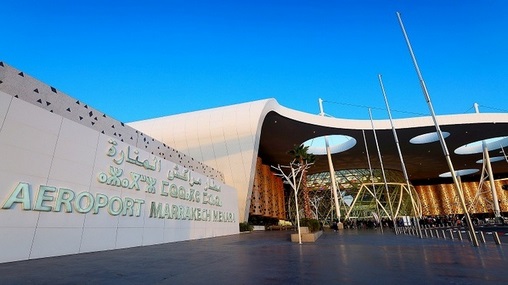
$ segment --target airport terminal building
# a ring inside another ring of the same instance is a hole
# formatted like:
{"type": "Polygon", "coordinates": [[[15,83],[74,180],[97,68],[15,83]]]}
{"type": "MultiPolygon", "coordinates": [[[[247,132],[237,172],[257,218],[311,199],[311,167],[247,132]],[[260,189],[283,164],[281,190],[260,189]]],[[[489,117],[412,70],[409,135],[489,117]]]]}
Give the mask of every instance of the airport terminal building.
{"type": "MultiPolygon", "coordinates": [[[[351,198],[354,203],[343,204],[350,217],[360,217],[362,212],[353,208],[355,204],[364,206],[371,202],[369,186],[391,180],[383,198],[388,216],[395,211],[401,216],[404,206],[397,210],[387,210],[392,201],[389,195],[401,197],[407,193],[416,193],[422,215],[462,214],[443,154],[442,146],[434,138],[435,128],[431,117],[420,117],[394,120],[410,184],[405,183],[400,159],[389,120],[346,120],[304,113],[283,107],[274,98],[130,123],[118,121],[91,106],[0,61],[0,225],[2,232],[0,238],[1,262],[5,262],[229,235],[239,233],[238,224],[255,216],[284,220],[288,217],[288,190],[282,179],[275,174],[272,166],[289,164],[292,158],[288,151],[301,144],[324,136],[344,136],[346,141],[330,146],[331,161],[320,147],[310,148],[318,158],[309,171],[309,187],[312,193],[330,192],[330,161],[337,177],[337,188],[342,199],[351,198]],[[369,171],[374,168],[375,179],[370,178],[369,171]]],[[[508,114],[492,113],[437,116],[438,122],[446,136],[450,157],[459,172],[466,199],[472,213],[492,213],[497,205],[500,212],[508,212],[508,193],[502,189],[507,184],[508,170],[505,148],[508,144],[508,114]]]]}

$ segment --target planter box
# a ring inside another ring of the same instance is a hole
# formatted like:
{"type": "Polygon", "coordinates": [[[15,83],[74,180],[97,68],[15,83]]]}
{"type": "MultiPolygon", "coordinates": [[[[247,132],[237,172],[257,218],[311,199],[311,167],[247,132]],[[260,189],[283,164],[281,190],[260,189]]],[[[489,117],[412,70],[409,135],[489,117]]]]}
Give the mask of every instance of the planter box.
{"type": "MultiPolygon", "coordinates": [[[[321,236],[323,232],[321,231],[316,232],[312,233],[309,233],[308,227],[302,227],[300,228],[301,234],[301,241],[304,242],[314,242],[321,236]]],[[[298,232],[293,234],[291,234],[291,241],[294,242],[299,242],[298,232]]]]}

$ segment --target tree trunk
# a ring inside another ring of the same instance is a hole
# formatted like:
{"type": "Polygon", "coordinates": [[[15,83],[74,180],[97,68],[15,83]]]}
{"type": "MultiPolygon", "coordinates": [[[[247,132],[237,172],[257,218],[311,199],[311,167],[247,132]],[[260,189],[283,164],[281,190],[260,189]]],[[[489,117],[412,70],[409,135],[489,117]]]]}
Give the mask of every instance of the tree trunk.
{"type": "MultiPolygon", "coordinates": [[[[302,179],[302,186],[304,210],[304,214],[305,218],[313,218],[313,217],[310,204],[310,199],[308,191],[307,182],[307,171],[304,171],[302,179]]],[[[301,164],[303,164],[303,160],[302,159],[301,164]]]]}

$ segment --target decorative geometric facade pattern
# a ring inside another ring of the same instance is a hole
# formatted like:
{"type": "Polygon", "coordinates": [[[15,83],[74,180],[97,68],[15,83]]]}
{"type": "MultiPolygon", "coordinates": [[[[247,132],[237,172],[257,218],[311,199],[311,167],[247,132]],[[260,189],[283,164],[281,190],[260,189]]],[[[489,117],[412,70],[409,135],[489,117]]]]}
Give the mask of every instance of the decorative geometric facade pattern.
{"type": "Polygon", "coordinates": [[[80,101],[73,98],[51,86],[47,85],[32,77],[11,67],[0,61],[0,90],[17,98],[42,108],[107,135],[112,137],[122,142],[125,142],[165,159],[181,165],[189,169],[203,174],[211,178],[224,182],[224,178],[223,173],[187,155],[135,129],[124,123],[114,119],[80,101]]]}
{"type": "MultiPolygon", "coordinates": [[[[416,191],[421,199],[423,211],[423,215],[428,216],[455,214],[462,214],[464,213],[456,192],[454,184],[440,184],[436,185],[415,186],[416,191]]],[[[482,191],[482,194],[477,197],[478,188],[479,182],[463,182],[462,184],[466,205],[470,209],[470,214],[489,213],[493,213],[492,200],[492,195],[490,191],[482,191]]],[[[499,202],[501,212],[508,212],[508,191],[502,190],[502,186],[507,182],[495,181],[495,185],[499,202]]]]}
{"type": "Polygon", "coordinates": [[[286,219],[284,197],[284,188],[282,178],[275,175],[272,172],[269,165],[264,165],[259,157],[257,161],[250,206],[250,215],[281,219],[286,219]]]}

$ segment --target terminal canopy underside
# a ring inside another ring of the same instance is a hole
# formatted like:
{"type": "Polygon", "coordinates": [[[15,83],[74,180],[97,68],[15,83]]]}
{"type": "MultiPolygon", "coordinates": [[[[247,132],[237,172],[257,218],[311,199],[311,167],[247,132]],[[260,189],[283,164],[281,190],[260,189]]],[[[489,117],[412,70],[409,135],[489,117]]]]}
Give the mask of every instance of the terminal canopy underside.
{"type": "MultiPolygon", "coordinates": [[[[314,125],[286,118],[274,112],[270,112],[266,117],[263,123],[260,140],[259,155],[265,164],[274,165],[287,165],[292,159],[288,151],[308,140],[317,137],[328,135],[342,135],[349,136],[355,139],[357,143],[351,148],[343,152],[332,154],[332,159],[335,170],[348,169],[369,169],[364,140],[364,133],[372,168],[381,168],[372,128],[361,129],[333,128],[314,125]]],[[[440,142],[434,142],[423,144],[410,144],[411,139],[423,134],[435,132],[435,128],[431,121],[427,126],[409,127],[397,129],[397,134],[401,150],[410,181],[414,185],[422,185],[446,183],[451,183],[452,178],[438,177],[449,170],[440,142]]],[[[482,159],[482,153],[462,155],[455,154],[454,150],[466,144],[481,140],[497,137],[508,136],[508,122],[461,123],[459,119],[456,124],[440,125],[441,131],[451,134],[445,139],[455,170],[466,169],[481,169],[482,165],[476,162],[482,159]]],[[[400,160],[392,130],[390,127],[382,129],[376,129],[377,140],[385,169],[390,169],[402,171],[400,160]]],[[[309,170],[309,174],[325,172],[330,171],[326,155],[318,155],[314,164],[309,170]]],[[[508,162],[502,160],[491,164],[496,179],[508,177],[508,162]]],[[[463,180],[479,181],[480,172],[462,177],[463,180]]],[[[501,148],[489,152],[491,157],[503,155],[501,148]]],[[[370,123],[365,125],[370,127],[370,123]]]]}
{"type": "MultiPolygon", "coordinates": [[[[288,151],[305,142],[317,137],[342,135],[356,141],[340,152],[332,153],[331,158],[335,172],[341,218],[349,219],[372,218],[380,219],[404,216],[422,215],[422,203],[414,187],[453,183],[452,178],[443,174],[450,170],[439,140],[425,142],[436,130],[433,124],[396,129],[400,148],[409,179],[409,185],[404,177],[400,157],[391,126],[373,130],[370,126],[363,129],[325,127],[289,119],[275,112],[270,112],[263,123],[260,141],[259,156],[266,165],[288,165],[292,159],[288,151]],[[386,184],[383,178],[382,168],[385,172],[386,184]],[[424,142],[414,143],[417,139],[424,142]]],[[[441,125],[450,157],[456,171],[464,170],[465,175],[460,178],[462,182],[483,180],[482,161],[485,157],[483,152],[468,154],[455,154],[455,150],[477,141],[508,136],[508,122],[485,121],[477,123],[461,123],[459,119],[457,123],[441,125]]],[[[308,170],[308,179],[307,183],[313,214],[317,219],[329,221],[336,216],[331,185],[329,162],[326,155],[318,154],[315,162],[308,170]]],[[[487,151],[492,159],[491,167],[494,178],[498,180],[508,177],[508,161],[505,148],[496,147],[487,151]]],[[[291,197],[295,194],[287,190],[287,212],[290,219],[294,221],[294,203],[291,197]]],[[[450,205],[454,202],[445,201],[450,205]]],[[[423,208],[429,209],[427,204],[423,208]]]]}

